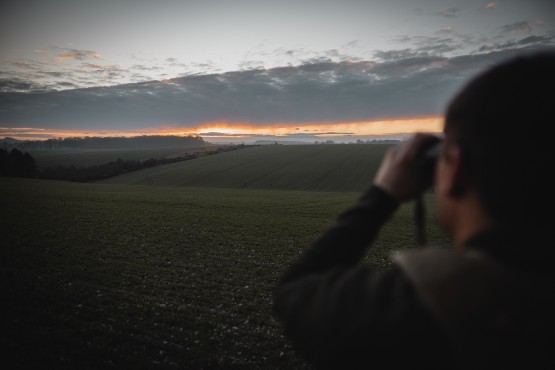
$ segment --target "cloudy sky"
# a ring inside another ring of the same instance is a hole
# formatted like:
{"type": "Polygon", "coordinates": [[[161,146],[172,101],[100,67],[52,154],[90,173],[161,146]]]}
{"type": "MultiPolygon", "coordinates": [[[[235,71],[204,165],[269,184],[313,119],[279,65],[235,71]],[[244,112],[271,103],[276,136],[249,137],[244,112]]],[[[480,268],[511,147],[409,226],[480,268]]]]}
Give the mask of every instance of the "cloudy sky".
{"type": "Polygon", "coordinates": [[[473,0],[282,0],[276,1],[148,0],[2,0],[0,8],[0,137],[37,138],[84,135],[128,135],[158,133],[179,134],[196,133],[211,141],[250,141],[268,138],[301,141],[328,140],[348,141],[380,137],[400,137],[414,131],[441,131],[443,111],[450,98],[470,78],[492,64],[520,53],[555,47],[555,0],[501,0],[493,2],[473,0]]]}

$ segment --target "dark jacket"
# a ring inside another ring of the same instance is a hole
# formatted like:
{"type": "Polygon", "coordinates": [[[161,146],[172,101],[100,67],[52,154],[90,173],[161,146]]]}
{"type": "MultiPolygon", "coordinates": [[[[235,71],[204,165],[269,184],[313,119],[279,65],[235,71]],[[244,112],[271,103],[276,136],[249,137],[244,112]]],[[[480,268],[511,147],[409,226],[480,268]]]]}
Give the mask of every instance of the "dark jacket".
{"type": "Polygon", "coordinates": [[[322,234],[282,277],[275,292],[275,313],[283,325],[285,334],[294,344],[297,350],[317,368],[400,368],[445,369],[458,368],[485,369],[518,364],[545,367],[555,364],[551,354],[553,343],[553,285],[551,263],[537,262],[537,258],[522,258],[522,247],[519,255],[512,246],[518,238],[507,238],[506,234],[490,230],[469,240],[468,253],[460,254],[444,249],[424,249],[396,255],[391,271],[380,273],[358,263],[382,226],[398,207],[398,202],[377,187],[372,187],[355,206],[340,216],[335,225],[322,234]]]}

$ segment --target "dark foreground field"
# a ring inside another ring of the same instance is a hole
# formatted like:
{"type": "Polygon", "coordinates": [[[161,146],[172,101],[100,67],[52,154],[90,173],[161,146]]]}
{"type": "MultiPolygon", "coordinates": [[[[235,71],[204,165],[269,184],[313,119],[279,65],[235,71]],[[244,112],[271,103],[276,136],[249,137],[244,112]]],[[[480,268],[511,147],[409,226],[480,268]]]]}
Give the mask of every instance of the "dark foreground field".
{"type": "MultiPolygon", "coordinates": [[[[0,250],[0,275],[2,290],[2,363],[11,365],[3,368],[78,369],[124,368],[129,369],[298,369],[306,367],[282,336],[279,324],[271,315],[272,291],[280,274],[337,214],[353,203],[360,194],[265,190],[190,188],[168,188],[71,183],[30,180],[0,179],[0,223],[2,227],[2,246],[0,250]]],[[[414,247],[412,205],[406,205],[396,214],[391,224],[384,229],[377,244],[368,254],[366,262],[380,269],[388,268],[391,249],[414,247]]],[[[436,229],[428,229],[432,243],[443,244],[449,241],[436,229]]]]}

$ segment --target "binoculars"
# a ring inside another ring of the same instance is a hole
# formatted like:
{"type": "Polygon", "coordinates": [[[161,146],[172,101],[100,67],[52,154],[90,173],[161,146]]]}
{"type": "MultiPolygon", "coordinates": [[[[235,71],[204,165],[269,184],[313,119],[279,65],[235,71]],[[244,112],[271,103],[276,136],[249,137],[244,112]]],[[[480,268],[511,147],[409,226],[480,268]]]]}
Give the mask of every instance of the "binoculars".
{"type": "Polygon", "coordinates": [[[439,138],[435,138],[429,140],[423,144],[418,154],[416,159],[419,171],[423,177],[431,183],[434,172],[435,167],[440,151],[442,140],[439,138]]]}

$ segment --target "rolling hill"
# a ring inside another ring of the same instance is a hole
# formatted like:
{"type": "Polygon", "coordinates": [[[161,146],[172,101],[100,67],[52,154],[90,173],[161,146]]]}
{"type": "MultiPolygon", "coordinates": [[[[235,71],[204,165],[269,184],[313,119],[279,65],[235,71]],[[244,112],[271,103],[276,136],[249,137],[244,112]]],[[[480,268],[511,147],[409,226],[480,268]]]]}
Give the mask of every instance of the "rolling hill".
{"type": "Polygon", "coordinates": [[[369,186],[385,152],[392,145],[311,145],[285,146],[276,145],[249,148],[196,159],[133,172],[101,181],[100,183],[138,185],[236,188],[326,191],[363,191],[369,186]]]}
{"type": "Polygon", "coordinates": [[[119,159],[126,160],[146,160],[150,158],[160,158],[164,157],[169,158],[181,156],[188,154],[199,153],[215,150],[220,146],[214,145],[202,145],[204,146],[147,148],[135,149],[65,149],[31,150],[28,151],[36,161],[37,165],[41,170],[49,167],[64,166],[87,167],[87,166],[100,165],[119,159]]]}

